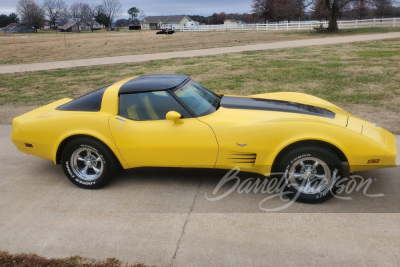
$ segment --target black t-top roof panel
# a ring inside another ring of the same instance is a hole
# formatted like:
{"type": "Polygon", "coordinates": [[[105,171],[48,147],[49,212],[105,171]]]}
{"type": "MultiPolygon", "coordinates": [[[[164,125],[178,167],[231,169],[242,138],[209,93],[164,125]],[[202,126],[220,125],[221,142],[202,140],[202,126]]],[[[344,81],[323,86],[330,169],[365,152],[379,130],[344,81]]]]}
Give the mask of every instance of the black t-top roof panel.
{"type": "Polygon", "coordinates": [[[182,84],[186,83],[190,78],[189,76],[178,74],[156,74],[154,75],[146,75],[140,76],[134,79],[130,80],[121,86],[119,90],[119,94],[123,94],[139,92],[156,91],[164,90],[173,89],[177,87],[182,84]]]}

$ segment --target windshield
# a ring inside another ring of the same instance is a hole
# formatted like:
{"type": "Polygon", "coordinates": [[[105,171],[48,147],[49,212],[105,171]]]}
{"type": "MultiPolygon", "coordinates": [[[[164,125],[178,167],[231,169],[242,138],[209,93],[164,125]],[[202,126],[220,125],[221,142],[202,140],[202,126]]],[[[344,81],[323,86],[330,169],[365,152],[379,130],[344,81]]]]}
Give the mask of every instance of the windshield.
{"type": "Polygon", "coordinates": [[[219,108],[220,98],[218,95],[212,92],[198,83],[193,81],[190,81],[180,88],[175,90],[174,92],[180,100],[186,104],[197,116],[202,116],[210,114],[214,112],[219,108]]]}

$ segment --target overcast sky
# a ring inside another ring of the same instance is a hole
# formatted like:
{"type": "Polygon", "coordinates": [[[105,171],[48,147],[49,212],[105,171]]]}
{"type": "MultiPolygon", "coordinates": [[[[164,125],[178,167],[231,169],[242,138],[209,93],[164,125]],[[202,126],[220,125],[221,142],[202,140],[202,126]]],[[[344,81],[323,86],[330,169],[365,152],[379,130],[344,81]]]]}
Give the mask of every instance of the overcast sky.
{"type": "MultiPolygon", "coordinates": [[[[144,11],[146,15],[178,15],[182,14],[191,15],[210,15],[215,12],[238,13],[247,13],[251,12],[251,8],[252,0],[172,0],[168,1],[164,0],[120,0],[123,5],[123,17],[128,17],[126,12],[129,8],[134,6],[144,11]]],[[[8,14],[12,12],[15,12],[17,0],[0,0],[0,14],[8,14]]],[[[75,2],[95,3],[99,3],[103,0],[63,0],[69,5],[75,2]]],[[[44,0],[35,0],[38,4],[42,4],[44,0]]]]}

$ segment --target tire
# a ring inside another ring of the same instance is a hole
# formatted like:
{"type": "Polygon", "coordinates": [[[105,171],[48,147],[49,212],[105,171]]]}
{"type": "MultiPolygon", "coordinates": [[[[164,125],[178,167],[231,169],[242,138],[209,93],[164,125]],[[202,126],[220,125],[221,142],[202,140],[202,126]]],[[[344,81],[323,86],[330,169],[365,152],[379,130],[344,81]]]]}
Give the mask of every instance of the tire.
{"type": "Polygon", "coordinates": [[[338,181],[343,175],[343,166],[337,155],[329,149],[320,147],[306,146],[308,147],[297,147],[281,157],[278,163],[279,164],[276,171],[285,178],[285,190],[291,198],[299,202],[308,203],[321,203],[333,197],[337,190],[338,181]]]}
{"type": "Polygon", "coordinates": [[[118,173],[118,166],[112,153],[106,146],[99,142],[88,138],[79,138],[68,143],[63,150],[61,158],[61,163],[65,174],[70,181],[81,188],[90,189],[97,189],[103,187],[110,182],[113,177],[118,173]]]}

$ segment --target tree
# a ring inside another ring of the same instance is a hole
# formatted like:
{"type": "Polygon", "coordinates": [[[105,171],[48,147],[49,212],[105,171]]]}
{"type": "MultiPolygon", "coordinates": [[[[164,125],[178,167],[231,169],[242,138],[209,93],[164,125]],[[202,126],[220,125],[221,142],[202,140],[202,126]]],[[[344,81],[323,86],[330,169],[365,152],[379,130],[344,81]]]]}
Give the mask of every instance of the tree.
{"type": "MultiPolygon", "coordinates": [[[[358,2],[361,0],[324,0],[325,5],[329,11],[330,15],[329,20],[328,32],[336,32],[338,31],[337,20],[338,16],[342,10],[350,8],[352,3],[358,2]]],[[[364,0],[366,1],[373,6],[374,6],[378,14],[382,17],[385,13],[385,11],[392,10],[392,4],[395,0],[364,0]]]]}
{"type": "Polygon", "coordinates": [[[90,16],[90,8],[88,4],[80,2],[75,2],[77,3],[72,4],[70,8],[71,15],[75,22],[78,27],[78,32],[80,32],[82,24],[85,23],[90,16]]]}
{"type": "Polygon", "coordinates": [[[71,14],[67,8],[65,11],[61,13],[60,17],[58,18],[58,22],[62,25],[66,24],[72,17],[71,14]]]}
{"type": "Polygon", "coordinates": [[[220,12],[222,13],[212,13],[214,14],[210,17],[209,22],[211,24],[224,24],[224,20],[227,19],[227,16],[225,12],[220,12]]]}
{"type": "Polygon", "coordinates": [[[95,21],[103,25],[107,28],[109,27],[110,19],[104,12],[103,10],[103,6],[102,5],[98,5],[96,8],[95,13],[95,21]]]}
{"type": "Polygon", "coordinates": [[[117,21],[116,19],[115,26],[118,27],[124,27],[128,26],[128,25],[130,21],[130,18],[129,20],[125,19],[118,19],[117,21]]]}
{"type": "Polygon", "coordinates": [[[255,23],[257,19],[258,18],[254,15],[256,14],[252,14],[244,13],[243,15],[242,13],[242,18],[241,20],[247,23],[255,23]]]}
{"type": "Polygon", "coordinates": [[[253,0],[253,12],[259,17],[263,19],[265,23],[270,20],[277,20],[275,21],[285,20],[290,21],[294,19],[299,19],[304,16],[305,5],[306,6],[305,2],[310,2],[305,0],[253,0]]]}
{"type": "Polygon", "coordinates": [[[263,19],[265,23],[274,17],[276,12],[275,13],[274,7],[275,9],[275,1],[277,0],[253,0],[252,9],[253,7],[253,13],[257,16],[263,19]]]}
{"type": "Polygon", "coordinates": [[[94,5],[87,5],[86,10],[86,12],[84,12],[85,20],[88,25],[89,25],[92,32],[94,31],[94,24],[96,21],[96,16],[98,8],[99,8],[98,5],[92,4],[94,5]]]}
{"type": "Polygon", "coordinates": [[[45,17],[45,13],[43,9],[38,6],[34,1],[35,0],[19,0],[18,4],[17,5],[17,13],[19,13],[21,17],[22,22],[35,29],[35,31],[36,31],[44,26],[45,17]]]}
{"type": "Polygon", "coordinates": [[[109,21],[109,28],[111,31],[111,26],[114,19],[114,18],[118,16],[121,11],[122,5],[122,3],[118,0],[103,0],[101,6],[102,4],[102,9],[104,14],[108,17],[109,21]]]}
{"type": "Polygon", "coordinates": [[[294,19],[302,17],[304,14],[304,1],[302,0],[278,0],[280,1],[275,1],[275,5],[277,13],[276,12],[275,19],[279,20],[284,19],[285,19],[289,22],[294,19]]]}
{"type": "Polygon", "coordinates": [[[9,23],[17,23],[19,22],[19,18],[18,15],[12,12],[12,14],[11,12],[8,16],[9,23]]]}
{"type": "Polygon", "coordinates": [[[145,10],[141,10],[138,16],[138,21],[141,22],[146,16],[146,15],[144,11],[145,10]]]}
{"type": "Polygon", "coordinates": [[[371,4],[375,9],[375,14],[381,18],[382,18],[385,16],[391,15],[394,11],[392,0],[371,0],[371,4]]]}
{"type": "Polygon", "coordinates": [[[66,3],[62,0],[45,0],[42,6],[44,10],[47,17],[48,17],[52,27],[55,28],[56,26],[56,21],[67,11],[67,7],[66,3]]]}
{"type": "Polygon", "coordinates": [[[135,7],[131,7],[128,11],[128,13],[131,17],[131,20],[134,21],[136,20],[138,15],[140,11],[139,9],[135,7]]]}
{"type": "Polygon", "coordinates": [[[329,19],[329,15],[330,15],[329,11],[326,7],[324,1],[325,0],[316,0],[313,7],[312,6],[311,18],[316,19],[323,20],[321,19],[327,20],[329,19]]]}
{"type": "Polygon", "coordinates": [[[357,19],[362,19],[368,15],[369,11],[368,4],[366,0],[356,0],[358,1],[353,1],[351,4],[349,12],[351,17],[357,19]]]}
{"type": "Polygon", "coordinates": [[[327,30],[327,31],[332,33],[337,32],[338,32],[338,28],[337,21],[339,15],[342,10],[348,7],[349,3],[356,0],[324,0],[324,3],[329,12],[329,24],[327,30]]]}
{"type": "Polygon", "coordinates": [[[189,17],[194,21],[199,21],[197,22],[202,23],[206,24],[207,20],[208,19],[204,16],[200,15],[188,15],[188,17],[189,17]]]}
{"type": "Polygon", "coordinates": [[[18,17],[15,13],[12,13],[8,15],[2,14],[0,16],[0,28],[4,27],[12,23],[17,23],[19,22],[19,18],[18,17]]]}

